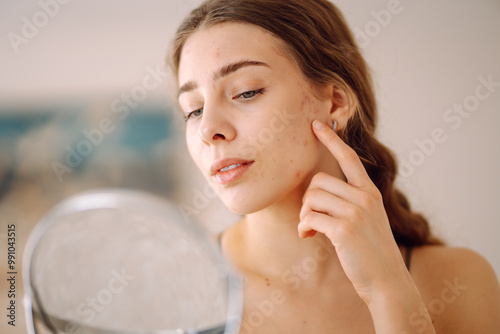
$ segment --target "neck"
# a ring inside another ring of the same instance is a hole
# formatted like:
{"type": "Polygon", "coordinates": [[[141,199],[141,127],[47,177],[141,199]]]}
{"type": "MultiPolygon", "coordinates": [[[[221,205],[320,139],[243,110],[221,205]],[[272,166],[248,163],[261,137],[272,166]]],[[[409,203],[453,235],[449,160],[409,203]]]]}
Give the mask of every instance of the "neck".
{"type": "Polygon", "coordinates": [[[247,272],[261,276],[272,277],[283,281],[288,273],[293,273],[295,279],[306,279],[313,284],[325,279],[328,275],[330,280],[333,275],[341,277],[345,275],[341,267],[334,248],[330,241],[325,235],[318,233],[313,238],[301,239],[298,235],[297,227],[299,222],[299,215],[302,204],[303,190],[291,194],[286,198],[260,211],[245,216],[242,221],[234,227],[238,237],[233,239],[239,240],[236,262],[247,272]]]}

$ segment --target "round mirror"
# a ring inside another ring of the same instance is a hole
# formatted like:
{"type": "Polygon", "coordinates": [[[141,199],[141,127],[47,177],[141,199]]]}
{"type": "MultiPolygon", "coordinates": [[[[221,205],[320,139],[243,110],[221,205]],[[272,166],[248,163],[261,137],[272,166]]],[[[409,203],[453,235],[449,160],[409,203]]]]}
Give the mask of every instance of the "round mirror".
{"type": "Polygon", "coordinates": [[[241,278],[233,273],[223,258],[218,246],[200,229],[186,220],[172,204],[148,194],[128,191],[105,190],[85,193],[68,199],[58,205],[37,224],[30,235],[26,246],[23,264],[26,320],[29,333],[238,333],[242,307],[241,278]]]}

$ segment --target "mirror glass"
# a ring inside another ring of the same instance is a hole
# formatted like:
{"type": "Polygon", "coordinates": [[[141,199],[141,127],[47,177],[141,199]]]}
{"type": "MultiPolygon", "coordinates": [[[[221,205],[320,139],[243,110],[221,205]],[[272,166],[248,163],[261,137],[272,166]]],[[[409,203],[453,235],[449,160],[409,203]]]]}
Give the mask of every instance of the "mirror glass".
{"type": "Polygon", "coordinates": [[[174,205],[144,193],[111,190],[81,194],[62,202],[42,219],[35,228],[29,238],[24,262],[26,298],[26,312],[33,315],[33,331],[38,333],[237,333],[241,310],[241,282],[224,261],[218,247],[201,229],[184,219],[174,205]]]}

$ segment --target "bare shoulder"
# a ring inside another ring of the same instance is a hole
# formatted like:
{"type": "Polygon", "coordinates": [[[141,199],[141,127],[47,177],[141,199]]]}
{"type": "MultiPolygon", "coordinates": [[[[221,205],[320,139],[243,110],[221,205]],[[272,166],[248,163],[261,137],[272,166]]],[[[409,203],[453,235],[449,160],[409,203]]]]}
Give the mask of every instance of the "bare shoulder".
{"type": "Polygon", "coordinates": [[[484,257],[478,253],[470,249],[458,247],[436,246],[422,246],[414,249],[412,255],[412,269],[417,276],[423,275],[426,276],[434,274],[475,274],[472,276],[477,277],[478,271],[483,274],[496,277],[493,269],[484,257]]]}
{"type": "Polygon", "coordinates": [[[234,265],[239,269],[242,269],[242,264],[243,256],[242,256],[244,244],[244,240],[242,230],[243,220],[241,220],[227,228],[220,236],[220,241],[223,252],[227,259],[234,265]]]}
{"type": "Polygon", "coordinates": [[[494,270],[485,258],[476,252],[469,249],[441,246],[425,246],[414,249],[412,257],[411,274],[421,294],[430,315],[435,323],[437,333],[443,332],[464,333],[487,333],[500,332],[500,291],[499,282],[494,270]]]}

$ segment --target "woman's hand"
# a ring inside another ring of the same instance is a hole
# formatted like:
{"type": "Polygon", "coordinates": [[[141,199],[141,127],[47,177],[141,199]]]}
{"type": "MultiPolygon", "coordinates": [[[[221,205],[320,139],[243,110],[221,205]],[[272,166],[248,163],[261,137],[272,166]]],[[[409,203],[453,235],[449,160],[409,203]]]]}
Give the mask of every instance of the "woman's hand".
{"type": "MultiPolygon", "coordinates": [[[[304,238],[314,236],[317,232],[324,233],[332,243],[345,273],[352,283],[359,296],[364,300],[370,311],[375,327],[376,333],[391,334],[418,333],[425,334],[436,334],[435,328],[417,288],[405,265],[392,233],[381,194],[371,180],[355,151],[343,142],[334,131],[316,120],[313,127],[315,134],[337,160],[348,182],[321,172],[314,176],[303,198],[303,204],[300,214],[301,221],[298,226],[299,235],[304,238]]],[[[444,274],[460,279],[462,287],[474,286],[473,291],[463,294],[453,307],[448,306],[440,326],[456,333],[488,333],[498,329],[498,322],[493,315],[499,308],[498,295],[499,289],[493,269],[479,256],[469,251],[449,250],[445,252],[452,263],[448,269],[442,255],[438,255],[437,265],[445,268],[434,269],[440,273],[434,279],[444,274]]],[[[447,288],[435,290],[436,296],[433,302],[444,298],[447,288]]]]}
{"type": "Polygon", "coordinates": [[[337,160],[348,182],[324,173],[319,173],[314,176],[303,198],[303,205],[300,213],[299,234],[302,238],[313,236],[318,232],[325,234],[333,244],[343,269],[358,294],[368,306],[374,322],[376,333],[410,333],[416,330],[411,320],[416,311],[423,310],[422,317],[425,326],[421,333],[436,334],[431,319],[427,313],[419,292],[407,270],[397,245],[393,236],[380,192],[370,179],[356,152],[342,141],[333,130],[327,127],[322,122],[314,121],[314,132],[319,139],[329,150],[337,160]]]}
{"type": "Polygon", "coordinates": [[[318,121],[314,121],[313,131],[319,139],[329,150],[337,160],[348,182],[324,173],[319,173],[314,176],[303,198],[303,206],[300,213],[300,222],[298,226],[299,235],[303,238],[314,236],[316,232],[324,233],[330,240],[334,246],[339,259],[344,270],[360,297],[368,304],[380,294],[389,291],[394,291],[401,283],[406,284],[411,280],[393,236],[380,192],[370,179],[356,152],[341,140],[334,131],[318,121]],[[319,130],[317,126],[324,128],[319,130]]]}

